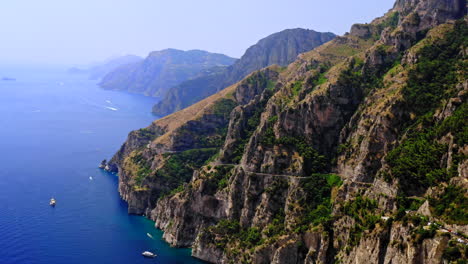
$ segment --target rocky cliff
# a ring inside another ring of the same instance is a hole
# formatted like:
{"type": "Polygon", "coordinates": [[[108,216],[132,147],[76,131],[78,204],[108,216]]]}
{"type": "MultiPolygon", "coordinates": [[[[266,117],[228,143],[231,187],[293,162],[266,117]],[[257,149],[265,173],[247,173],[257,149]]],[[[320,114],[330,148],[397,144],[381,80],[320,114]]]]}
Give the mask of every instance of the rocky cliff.
{"type": "Polygon", "coordinates": [[[216,73],[212,72],[187,81],[170,89],[164,99],[153,107],[153,112],[160,116],[164,116],[189,106],[239,81],[254,71],[259,70],[265,67],[276,64],[282,66],[286,66],[295,60],[299,54],[313,49],[331,40],[336,36],[332,33],[322,33],[311,30],[297,28],[285,30],[271,35],[261,40],[256,44],[247,49],[244,55],[230,67],[216,73]]]}
{"type": "Polygon", "coordinates": [[[174,246],[193,247],[193,256],[214,263],[467,263],[468,206],[467,113],[468,73],[468,20],[466,16],[466,0],[401,0],[384,16],[366,24],[354,25],[349,33],[301,55],[287,67],[269,67],[254,73],[238,83],[190,107],[157,121],[148,128],[131,133],[128,140],[109,165],[119,172],[119,192],[129,204],[129,211],[149,216],[164,233],[164,239],[174,246]]]}
{"type": "Polygon", "coordinates": [[[173,49],[167,49],[165,50],[152,52],[142,61],[124,65],[105,75],[101,81],[100,86],[105,89],[125,91],[142,94],[149,96],[164,96],[168,89],[192,78],[198,77],[200,75],[208,75],[216,73],[235,62],[235,59],[229,57],[221,54],[210,53],[205,51],[197,50],[184,51],[173,49]]]}

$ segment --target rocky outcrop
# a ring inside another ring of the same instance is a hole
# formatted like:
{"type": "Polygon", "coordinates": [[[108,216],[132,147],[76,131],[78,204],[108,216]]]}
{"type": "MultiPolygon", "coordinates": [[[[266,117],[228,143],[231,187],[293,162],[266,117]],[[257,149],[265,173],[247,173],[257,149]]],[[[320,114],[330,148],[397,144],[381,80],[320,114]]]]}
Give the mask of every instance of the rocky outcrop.
{"type": "Polygon", "coordinates": [[[406,15],[412,12],[417,13],[421,19],[420,21],[423,27],[428,28],[433,27],[442,23],[448,20],[461,18],[466,15],[467,9],[466,1],[462,0],[446,0],[442,1],[436,0],[397,0],[394,7],[394,10],[403,14],[406,15]]]}
{"type": "Polygon", "coordinates": [[[152,52],[142,61],[122,66],[105,75],[100,82],[100,86],[105,89],[114,90],[118,90],[141,94],[149,96],[164,96],[168,89],[192,78],[202,75],[209,75],[220,71],[235,62],[236,60],[225,55],[198,50],[183,51],[174,49],[167,49],[165,50],[152,52]]]}
{"type": "Polygon", "coordinates": [[[240,59],[230,67],[216,73],[211,72],[185,82],[170,89],[165,98],[153,107],[153,112],[161,116],[169,114],[189,106],[239,81],[251,73],[255,71],[274,64],[282,66],[285,66],[294,61],[299,54],[309,51],[331,40],[336,36],[332,33],[322,33],[299,28],[285,30],[271,35],[261,40],[256,44],[250,47],[240,59]]]}
{"type": "Polygon", "coordinates": [[[278,76],[278,67],[272,67],[253,74],[244,81],[184,110],[156,121],[148,127],[130,133],[127,140],[120,149],[105,166],[105,169],[119,174],[119,191],[123,199],[129,203],[129,213],[149,215],[159,197],[165,194],[189,181],[194,170],[198,169],[212,156],[216,154],[224,141],[230,117],[230,113],[236,106],[240,107],[268,89],[268,93],[272,93],[274,88],[272,84],[278,76]]]}
{"type": "MultiPolygon", "coordinates": [[[[216,102],[234,101],[235,105],[223,114],[225,136],[216,148],[220,152],[194,170],[183,186],[156,200],[128,196],[129,203],[145,201],[145,212],[164,232],[164,239],[174,246],[193,248],[192,254],[196,257],[214,263],[445,263],[466,258],[465,245],[467,191],[466,97],[467,91],[466,72],[463,66],[466,61],[466,41],[463,37],[468,31],[467,19],[451,20],[460,17],[457,4],[448,0],[444,6],[429,1],[398,1],[394,10],[368,24],[354,26],[350,33],[302,55],[286,68],[271,67],[255,73],[237,84],[217,94],[216,102]],[[432,21],[429,26],[421,20],[432,21]],[[429,6],[436,10],[425,10],[429,6]]],[[[152,171],[168,165],[161,153],[173,151],[176,145],[183,151],[194,146],[199,149],[206,136],[212,136],[211,130],[201,130],[190,124],[213,114],[214,104],[204,101],[170,116],[157,124],[166,131],[150,143],[139,162],[151,161],[152,171]],[[201,105],[209,107],[194,119],[180,121],[180,115],[185,111],[192,112],[201,105]],[[196,136],[180,136],[188,125],[192,131],[199,131],[196,136]]],[[[132,166],[123,167],[124,176],[132,166]]],[[[122,185],[132,184],[129,177],[122,185]]],[[[149,186],[154,193],[159,189],[149,186]]],[[[139,152],[132,151],[129,157],[139,152]]]]}

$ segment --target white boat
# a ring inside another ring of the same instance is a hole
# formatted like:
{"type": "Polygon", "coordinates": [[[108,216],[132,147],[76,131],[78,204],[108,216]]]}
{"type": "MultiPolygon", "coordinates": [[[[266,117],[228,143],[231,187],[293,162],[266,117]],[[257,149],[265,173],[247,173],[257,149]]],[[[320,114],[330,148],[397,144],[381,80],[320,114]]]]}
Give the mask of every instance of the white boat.
{"type": "Polygon", "coordinates": [[[148,258],[152,258],[156,257],[156,254],[153,253],[148,251],[144,251],[142,254],[143,256],[148,258]]]}
{"type": "Polygon", "coordinates": [[[149,238],[154,239],[154,237],[149,233],[147,233],[147,235],[149,238]]]}
{"type": "Polygon", "coordinates": [[[50,206],[54,207],[56,204],[56,200],[53,198],[51,198],[49,204],[50,206]]]}

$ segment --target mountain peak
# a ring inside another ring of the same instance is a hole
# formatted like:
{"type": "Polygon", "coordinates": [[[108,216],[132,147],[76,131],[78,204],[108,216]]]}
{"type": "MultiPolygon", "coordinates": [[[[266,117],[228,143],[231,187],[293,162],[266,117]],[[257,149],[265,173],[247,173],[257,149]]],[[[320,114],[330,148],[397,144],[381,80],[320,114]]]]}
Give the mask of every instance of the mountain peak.
{"type": "Polygon", "coordinates": [[[394,6],[393,10],[402,13],[403,15],[407,15],[415,11],[421,18],[421,22],[429,27],[442,23],[448,20],[458,19],[466,15],[467,11],[467,4],[466,0],[397,0],[394,6]]]}
{"type": "Polygon", "coordinates": [[[101,81],[100,86],[106,89],[117,90],[123,90],[136,93],[140,93],[149,96],[159,96],[164,95],[169,88],[179,84],[182,82],[195,77],[199,74],[212,68],[221,66],[226,67],[235,62],[235,59],[222,54],[215,53],[199,50],[193,50],[185,51],[171,48],[158,51],[151,52],[146,59],[140,62],[118,68],[106,75],[101,81]]]}
{"type": "Polygon", "coordinates": [[[252,72],[274,64],[285,66],[295,60],[299,54],[309,51],[320,45],[333,39],[336,36],[331,32],[322,33],[307,29],[297,28],[293,29],[287,29],[268,36],[260,40],[254,45],[247,49],[243,56],[231,66],[222,71],[216,71],[215,74],[211,71],[196,78],[184,82],[177,86],[171,88],[165,98],[152,109],[157,114],[163,116],[186,107],[235,83],[245,77],[252,72]]]}

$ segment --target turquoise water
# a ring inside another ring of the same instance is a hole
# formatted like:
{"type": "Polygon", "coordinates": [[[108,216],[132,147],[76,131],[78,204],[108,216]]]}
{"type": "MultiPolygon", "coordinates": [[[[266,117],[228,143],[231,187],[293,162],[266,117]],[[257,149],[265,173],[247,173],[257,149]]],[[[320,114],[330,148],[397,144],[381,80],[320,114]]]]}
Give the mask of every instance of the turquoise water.
{"type": "Polygon", "coordinates": [[[127,206],[117,194],[117,176],[96,169],[102,159],[111,157],[125,140],[129,131],[146,126],[155,119],[149,112],[156,99],[126,93],[100,90],[94,82],[81,75],[68,75],[64,69],[48,68],[0,67],[0,264],[19,263],[197,263],[201,263],[190,256],[190,250],[171,248],[161,240],[161,232],[155,229],[152,222],[142,217],[127,215],[127,206]],[[159,254],[156,259],[144,259],[140,253],[146,249],[159,254]],[[54,209],[48,205],[50,197],[56,197],[57,205],[54,209]],[[14,77],[17,81],[1,81],[1,77],[14,77]],[[154,239],[146,234],[151,233],[154,239]]]}

